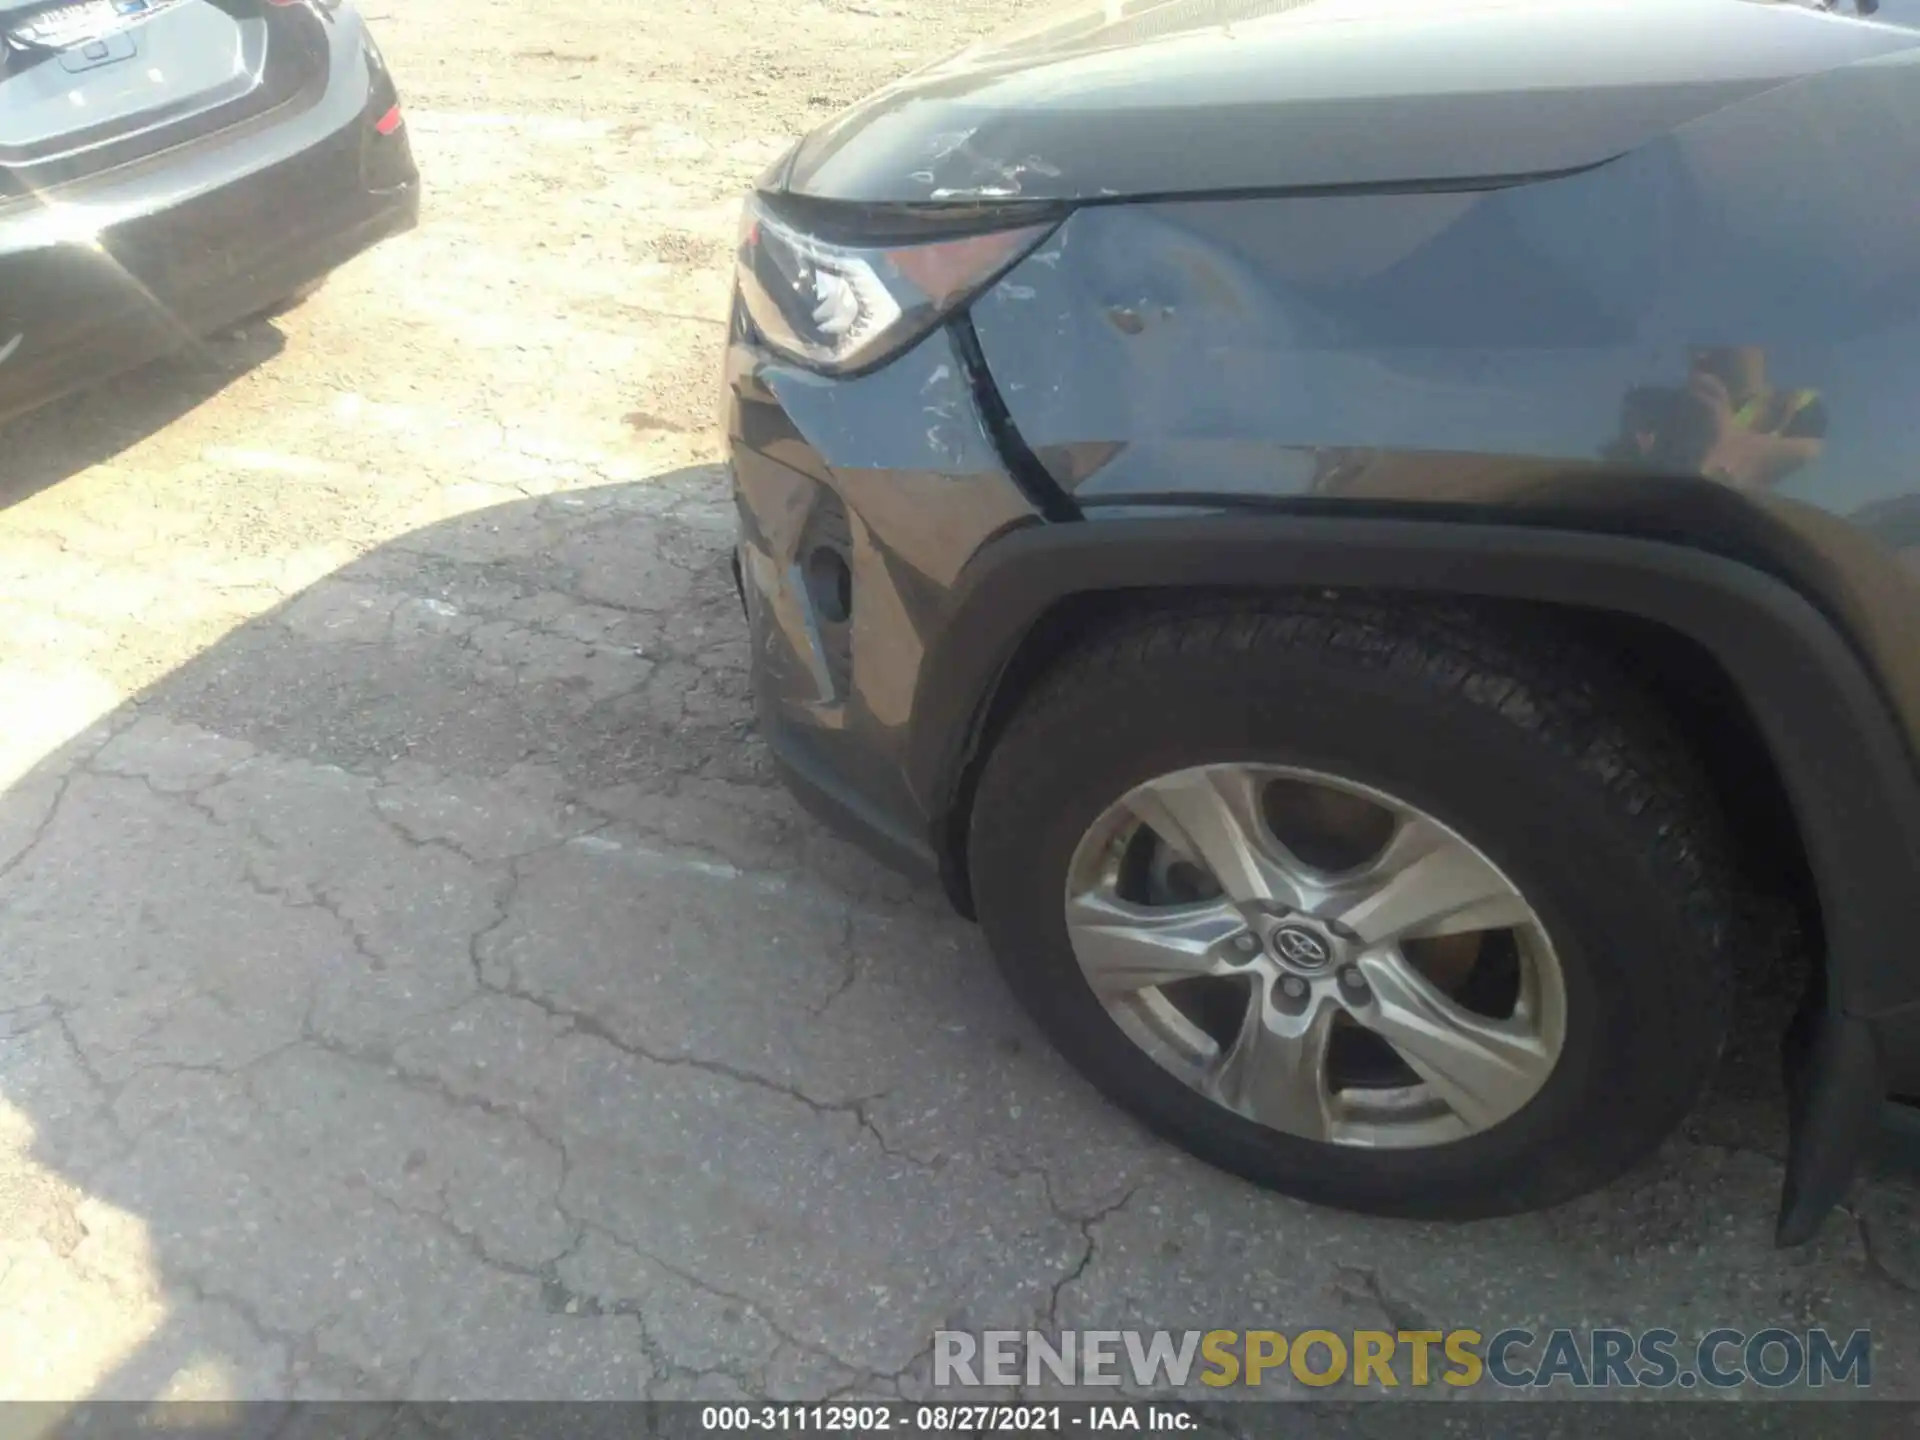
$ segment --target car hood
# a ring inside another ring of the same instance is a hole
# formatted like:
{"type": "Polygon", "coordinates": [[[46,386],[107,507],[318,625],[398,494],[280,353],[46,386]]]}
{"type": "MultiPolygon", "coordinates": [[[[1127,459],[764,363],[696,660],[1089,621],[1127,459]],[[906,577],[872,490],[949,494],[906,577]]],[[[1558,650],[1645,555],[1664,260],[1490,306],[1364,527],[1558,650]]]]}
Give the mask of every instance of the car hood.
{"type": "Polygon", "coordinates": [[[1334,187],[1463,184],[1560,173],[1605,161],[1715,109],[1796,78],[1920,44],[1920,32],[1823,12],[1790,0],[1087,0],[929,66],[878,92],[806,138],[763,179],[763,187],[828,200],[895,203],[1061,200],[1334,187]]]}

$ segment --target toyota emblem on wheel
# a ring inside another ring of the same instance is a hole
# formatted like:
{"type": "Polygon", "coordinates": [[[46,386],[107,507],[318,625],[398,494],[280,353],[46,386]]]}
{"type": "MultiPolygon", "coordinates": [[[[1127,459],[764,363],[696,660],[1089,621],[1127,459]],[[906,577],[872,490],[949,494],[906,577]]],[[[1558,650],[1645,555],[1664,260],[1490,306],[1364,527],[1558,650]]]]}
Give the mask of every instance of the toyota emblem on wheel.
{"type": "Polygon", "coordinates": [[[1331,951],[1326,942],[1313,931],[1299,926],[1284,926],[1274,930],[1272,944],[1280,959],[1298,968],[1315,969],[1325,966],[1332,958],[1331,951]]]}

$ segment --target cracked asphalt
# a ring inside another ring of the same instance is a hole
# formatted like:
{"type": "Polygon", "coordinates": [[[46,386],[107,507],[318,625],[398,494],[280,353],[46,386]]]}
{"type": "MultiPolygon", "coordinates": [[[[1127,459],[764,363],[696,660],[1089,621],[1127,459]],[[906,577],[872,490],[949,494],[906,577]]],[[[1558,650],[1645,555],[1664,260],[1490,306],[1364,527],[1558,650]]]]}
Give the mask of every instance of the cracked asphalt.
{"type": "Polygon", "coordinates": [[[616,12],[574,0],[423,0],[373,17],[404,88],[429,196],[424,228],[352,265],[303,308],[211,339],[203,351],[33,416],[0,437],[0,1398],[514,1398],[922,1396],[937,1327],[1159,1327],[1872,1326],[1877,1393],[1920,1395],[1920,1260],[1911,1187],[1876,1177],[1801,1251],[1770,1247],[1783,1127],[1770,1056],[1792,947],[1757,962],[1740,1045],[1703,1111],[1650,1166],[1608,1191],[1545,1216],[1451,1228],[1315,1212],[1201,1167],[1146,1137],[1077,1082],[1012,1007],[970,926],[804,818],[776,785],[749,718],[744,629],[724,563],[733,523],[710,423],[736,195],[792,135],[886,78],[1016,13],[1012,0],[814,0],[769,13],[742,0],[665,0],[616,12]]]}

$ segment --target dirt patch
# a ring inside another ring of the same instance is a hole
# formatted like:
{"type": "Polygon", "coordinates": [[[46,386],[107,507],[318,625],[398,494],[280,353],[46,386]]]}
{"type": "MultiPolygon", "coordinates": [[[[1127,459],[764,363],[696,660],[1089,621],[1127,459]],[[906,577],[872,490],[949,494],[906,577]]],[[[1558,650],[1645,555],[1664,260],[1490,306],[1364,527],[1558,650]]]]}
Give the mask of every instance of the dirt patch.
{"type": "Polygon", "coordinates": [[[646,256],[666,264],[689,267],[712,266],[723,262],[727,246],[713,236],[696,234],[681,230],[667,230],[642,242],[640,249],[646,256]]]}

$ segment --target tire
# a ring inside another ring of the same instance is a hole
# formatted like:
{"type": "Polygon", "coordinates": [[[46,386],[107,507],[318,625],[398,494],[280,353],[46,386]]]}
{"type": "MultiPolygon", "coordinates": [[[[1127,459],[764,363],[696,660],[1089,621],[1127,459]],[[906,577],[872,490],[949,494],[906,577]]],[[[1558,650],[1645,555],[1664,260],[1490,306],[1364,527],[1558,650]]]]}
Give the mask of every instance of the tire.
{"type": "Polygon", "coordinates": [[[1071,1063],[1106,1095],[1191,1154],[1255,1182],[1314,1203],[1391,1216],[1457,1220],[1521,1212],[1558,1203],[1607,1182],[1650,1152],[1681,1120],[1709,1078],[1729,1025],[1734,894],[1718,809],[1685,744],[1661,710],[1605,658],[1530,612],[1413,600],[1320,595],[1145,612],[1122,620],[1050,669],[1018,706],[982,764],[969,827],[969,863],[977,911],[996,961],[1016,995],[1071,1063]],[[1148,1055],[1091,988],[1068,927],[1067,883],[1095,823],[1135,787],[1197,766],[1284,766],[1377,793],[1433,819],[1507,878],[1536,918],[1564,1000],[1557,1052],[1520,1108],[1446,1142],[1370,1148],[1288,1133],[1229,1108],[1148,1055]]]}

